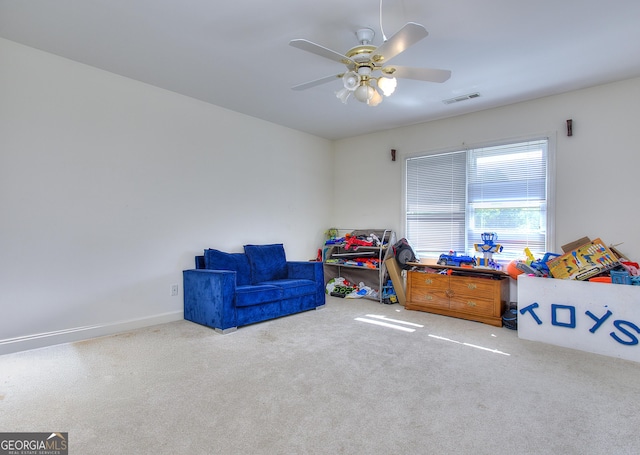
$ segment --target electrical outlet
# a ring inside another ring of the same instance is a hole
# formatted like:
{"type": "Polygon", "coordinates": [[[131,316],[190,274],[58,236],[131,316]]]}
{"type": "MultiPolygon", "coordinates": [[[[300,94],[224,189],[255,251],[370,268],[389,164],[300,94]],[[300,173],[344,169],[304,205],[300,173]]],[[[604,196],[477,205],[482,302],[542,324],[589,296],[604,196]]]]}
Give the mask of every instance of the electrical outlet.
{"type": "Polygon", "coordinates": [[[178,296],[179,290],[178,284],[172,284],[170,287],[170,295],[173,296],[178,296]]]}

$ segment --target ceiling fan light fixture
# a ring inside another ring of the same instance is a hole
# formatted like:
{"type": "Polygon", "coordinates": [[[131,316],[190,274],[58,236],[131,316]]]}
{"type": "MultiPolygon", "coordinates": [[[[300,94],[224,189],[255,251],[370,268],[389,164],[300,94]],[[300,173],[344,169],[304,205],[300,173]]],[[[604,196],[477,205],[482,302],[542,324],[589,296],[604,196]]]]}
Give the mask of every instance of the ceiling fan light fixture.
{"type": "Polygon", "coordinates": [[[394,93],[397,86],[397,81],[395,77],[386,77],[380,76],[377,80],[377,84],[378,86],[385,96],[389,96],[394,93]]]}
{"type": "Polygon", "coordinates": [[[383,97],[382,96],[378,91],[374,89],[374,93],[373,95],[367,102],[368,105],[374,107],[381,103],[383,101],[383,97]]]}
{"type": "Polygon", "coordinates": [[[346,72],[342,78],[343,84],[345,89],[351,90],[355,90],[359,86],[361,78],[355,71],[346,72]]]}
{"type": "Polygon", "coordinates": [[[357,87],[354,93],[354,95],[358,101],[367,103],[374,95],[375,89],[366,83],[363,83],[357,87]]]}
{"type": "Polygon", "coordinates": [[[337,98],[340,99],[343,104],[347,104],[347,100],[351,93],[351,90],[347,89],[347,87],[335,92],[337,98]]]}

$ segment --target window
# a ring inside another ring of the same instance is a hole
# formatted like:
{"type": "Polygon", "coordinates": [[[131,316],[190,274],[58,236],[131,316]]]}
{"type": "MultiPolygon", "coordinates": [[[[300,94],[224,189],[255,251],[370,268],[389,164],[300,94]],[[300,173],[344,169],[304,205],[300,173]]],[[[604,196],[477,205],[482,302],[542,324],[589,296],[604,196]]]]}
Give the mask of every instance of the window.
{"type": "Polygon", "coordinates": [[[550,228],[553,222],[549,207],[549,189],[552,183],[549,177],[549,139],[541,139],[424,156],[411,157],[406,160],[406,236],[418,254],[424,257],[436,257],[451,250],[472,256],[478,256],[473,244],[481,243],[482,232],[495,232],[504,250],[493,258],[507,260],[523,256],[526,246],[537,256],[551,249],[550,228]]]}

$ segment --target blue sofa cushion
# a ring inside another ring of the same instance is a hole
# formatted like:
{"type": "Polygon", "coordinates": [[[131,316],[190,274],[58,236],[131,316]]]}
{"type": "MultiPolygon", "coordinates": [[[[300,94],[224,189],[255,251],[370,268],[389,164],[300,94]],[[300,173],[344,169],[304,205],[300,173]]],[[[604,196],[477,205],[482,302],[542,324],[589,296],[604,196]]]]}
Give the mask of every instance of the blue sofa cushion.
{"type": "Polygon", "coordinates": [[[316,290],[316,284],[314,281],[305,279],[280,279],[282,280],[268,281],[260,284],[275,286],[281,288],[283,291],[283,298],[285,299],[307,295],[314,294],[316,290]]]}
{"type": "Polygon", "coordinates": [[[254,285],[238,286],[236,289],[236,307],[243,307],[272,302],[277,302],[281,300],[283,295],[282,288],[266,284],[264,285],[254,285]]]}
{"type": "Polygon", "coordinates": [[[236,285],[239,286],[251,284],[251,271],[248,259],[246,255],[241,253],[228,253],[213,249],[206,249],[204,252],[204,256],[205,268],[211,270],[227,270],[236,272],[236,285]]]}
{"type": "Polygon", "coordinates": [[[285,253],[283,244],[270,244],[268,245],[245,245],[244,248],[245,253],[248,258],[251,270],[251,276],[252,284],[256,284],[275,280],[287,278],[287,266],[285,253]]]}

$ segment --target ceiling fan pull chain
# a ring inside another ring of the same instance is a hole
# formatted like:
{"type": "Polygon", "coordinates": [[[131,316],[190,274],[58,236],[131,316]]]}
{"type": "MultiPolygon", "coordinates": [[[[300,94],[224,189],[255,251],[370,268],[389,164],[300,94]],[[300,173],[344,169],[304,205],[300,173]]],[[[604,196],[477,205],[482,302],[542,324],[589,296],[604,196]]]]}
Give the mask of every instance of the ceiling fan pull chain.
{"type": "Polygon", "coordinates": [[[382,6],[383,0],[380,0],[379,17],[381,34],[382,36],[383,42],[386,42],[387,40],[383,30],[382,19],[382,6]]]}

